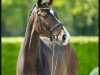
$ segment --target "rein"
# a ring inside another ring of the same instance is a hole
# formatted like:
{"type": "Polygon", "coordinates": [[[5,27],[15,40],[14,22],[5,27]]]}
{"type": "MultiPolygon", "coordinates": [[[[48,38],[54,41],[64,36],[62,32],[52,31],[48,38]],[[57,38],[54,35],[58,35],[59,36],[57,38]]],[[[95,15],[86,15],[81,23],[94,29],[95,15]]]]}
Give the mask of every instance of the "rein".
{"type": "Polygon", "coordinates": [[[55,73],[57,66],[58,62],[57,64],[58,58],[60,47],[59,47],[57,52],[57,56],[55,60],[56,62],[55,66],[53,66],[54,64],[54,59],[55,51],[54,53],[55,49],[55,40],[53,40],[53,50],[51,64],[52,62],[51,73],[50,75],[55,75],[55,73]],[[54,68],[53,69],[53,67],[54,67],[54,68]]]}
{"type": "MultiPolygon", "coordinates": [[[[52,42],[53,47],[52,45],[52,48],[49,49],[53,52],[52,53],[51,55],[48,54],[48,50],[47,53],[49,56],[50,58],[51,56],[51,62],[50,60],[51,66],[50,75],[55,75],[55,74],[57,67],[58,63],[58,59],[60,51],[60,47],[61,48],[59,45],[58,49],[55,49],[56,45],[56,43],[54,39],[52,42]]],[[[39,40],[39,47],[43,48],[43,52],[45,55],[44,47],[40,42],[39,40]]]]}

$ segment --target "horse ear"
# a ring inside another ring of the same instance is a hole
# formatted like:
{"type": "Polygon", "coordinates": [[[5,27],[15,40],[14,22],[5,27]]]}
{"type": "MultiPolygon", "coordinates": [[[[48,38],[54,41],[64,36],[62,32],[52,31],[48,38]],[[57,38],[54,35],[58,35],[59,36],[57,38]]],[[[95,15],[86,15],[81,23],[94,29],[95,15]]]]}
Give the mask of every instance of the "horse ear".
{"type": "Polygon", "coordinates": [[[42,1],[43,0],[38,0],[37,2],[38,6],[40,6],[42,1]]]}
{"type": "Polygon", "coordinates": [[[47,2],[49,6],[52,4],[53,0],[50,0],[47,2]]]}

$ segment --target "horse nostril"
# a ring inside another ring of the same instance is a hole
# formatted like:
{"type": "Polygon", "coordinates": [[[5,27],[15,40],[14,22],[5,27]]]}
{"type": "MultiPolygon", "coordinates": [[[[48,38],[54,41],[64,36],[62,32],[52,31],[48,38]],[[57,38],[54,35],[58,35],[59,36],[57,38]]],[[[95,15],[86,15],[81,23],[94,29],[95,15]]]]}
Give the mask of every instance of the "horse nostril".
{"type": "Polygon", "coordinates": [[[67,40],[66,39],[66,34],[64,34],[63,37],[63,41],[67,40]]]}

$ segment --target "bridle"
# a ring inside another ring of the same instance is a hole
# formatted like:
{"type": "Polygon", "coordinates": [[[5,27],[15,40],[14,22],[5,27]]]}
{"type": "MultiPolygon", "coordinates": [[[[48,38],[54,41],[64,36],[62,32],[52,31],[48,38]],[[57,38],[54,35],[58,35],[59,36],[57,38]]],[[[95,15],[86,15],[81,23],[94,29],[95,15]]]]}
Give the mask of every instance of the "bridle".
{"type": "MultiPolygon", "coordinates": [[[[36,12],[35,13],[37,18],[38,26],[38,31],[41,35],[41,30],[40,32],[42,26],[46,32],[47,30],[48,34],[48,35],[51,41],[56,40],[57,42],[58,38],[58,37],[59,36],[52,33],[52,31],[58,27],[60,27],[58,31],[58,33],[59,35],[59,32],[63,25],[61,22],[56,24],[57,25],[51,25],[54,27],[50,27],[50,28],[46,26],[46,25],[42,23],[40,16],[38,14],[39,10],[42,9],[52,9],[50,8],[38,8],[37,3],[36,6],[36,12]]],[[[45,21],[44,19],[45,23],[47,23],[46,19],[45,21]]]]}

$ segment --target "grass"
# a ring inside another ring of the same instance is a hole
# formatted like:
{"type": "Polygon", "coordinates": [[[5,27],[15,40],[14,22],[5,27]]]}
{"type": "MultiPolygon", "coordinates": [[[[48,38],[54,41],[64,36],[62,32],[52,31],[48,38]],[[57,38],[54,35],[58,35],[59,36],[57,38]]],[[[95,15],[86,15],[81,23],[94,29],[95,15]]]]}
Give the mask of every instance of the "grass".
{"type": "MultiPolygon", "coordinates": [[[[73,36],[71,39],[71,42],[74,47],[76,50],[77,55],[78,59],[78,75],[89,75],[89,74],[93,68],[97,67],[98,65],[98,37],[92,37],[84,36],[86,37],[80,36],[76,36],[78,37],[73,36]]],[[[20,46],[23,41],[23,37],[9,37],[11,38],[7,37],[3,37],[2,40],[2,75],[16,75],[16,64],[18,55],[20,48],[20,46]]]]}

